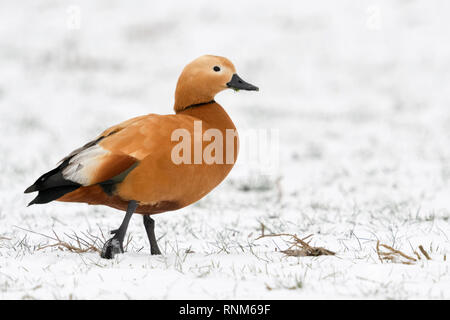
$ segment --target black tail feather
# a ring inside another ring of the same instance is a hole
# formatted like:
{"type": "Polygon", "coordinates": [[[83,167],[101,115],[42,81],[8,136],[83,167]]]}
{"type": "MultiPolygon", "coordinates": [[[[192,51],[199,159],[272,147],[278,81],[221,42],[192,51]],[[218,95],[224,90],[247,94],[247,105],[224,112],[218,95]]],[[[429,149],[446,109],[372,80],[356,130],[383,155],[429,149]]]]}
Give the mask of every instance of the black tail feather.
{"type": "Polygon", "coordinates": [[[65,162],[56,168],[44,174],[36,180],[34,184],[27,188],[23,193],[29,193],[43,190],[55,187],[66,186],[80,186],[80,184],[65,179],[62,174],[63,169],[68,165],[65,162]]]}
{"type": "Polygon", "coordinates": [[[79,188],[81,186],[63,186],[59,187],[51,188],[39,191],[38,195],[27,205],[29,206],[35,204],[44,204],[52,201],[57,199],[61,197],[67,193],[71,192],[79,188]]]}
{"type": "Polygon", "coordinates": [[[41,176],[30,186],[23,192],[25,193],[29,193],[38,191],[44,188],[42,184],[46,181],[46,179],[59,171],[60,167],[58,167],[46,173],[41,176]]]}
{"type": "Polygon", "coordinates": [[[61,197],[65,194],[73,191],[79,188],[81,184],[65,179],[62,174],[62,170],[68,165],[68,159],[56,168],[44,174],[36,180],[34,184],[27,188],[24,192],[29,193],[39,191],[38,196],[27,205],[48,203],[61,197]]]}

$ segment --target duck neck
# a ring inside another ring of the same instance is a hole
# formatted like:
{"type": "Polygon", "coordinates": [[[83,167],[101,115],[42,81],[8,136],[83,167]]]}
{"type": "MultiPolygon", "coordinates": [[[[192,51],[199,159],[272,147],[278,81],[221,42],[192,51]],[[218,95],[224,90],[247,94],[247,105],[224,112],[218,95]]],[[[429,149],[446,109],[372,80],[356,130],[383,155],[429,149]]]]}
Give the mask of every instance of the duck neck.
{"type": "Polygon", "coordinates": [[[214,99],[211,100],[206,102],[204,102],[198,103],[190,105],[189,105],[185,107],[181,110],[180,110],[175,113],[179,113],[182,112],[186,110],[195,108],[210,104],[215,103],[216,103],[214,99]]]}
{"type": "Polygon", "coordinates": [[[193,87],[189,81],[178,81],[175,93],[175,98],[174,111],[177,113],[195,106],[214,101],[214,95],[207,93],[209,91],[201,86],[197,87],[193,87]]]}
{"type": "Polygon", "coordinates": [[[213,100],[212,101],[195,105],[192,105],[176,113],[179,114],[188,115],[203,121],[211,128],[215,128],[220,130],[231,129],[235,129],[234,124],[231,119],[222,106],[221,106],[213,100]]]}

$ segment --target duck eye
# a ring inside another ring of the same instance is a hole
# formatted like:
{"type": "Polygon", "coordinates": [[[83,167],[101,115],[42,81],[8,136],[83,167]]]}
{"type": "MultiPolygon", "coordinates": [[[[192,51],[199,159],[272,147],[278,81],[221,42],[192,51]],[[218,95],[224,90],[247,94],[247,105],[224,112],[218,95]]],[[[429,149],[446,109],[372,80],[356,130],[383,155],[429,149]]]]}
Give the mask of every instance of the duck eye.
{"type": "Polygon", "coordinates": [[[219,72],[221,70],[219,66],[214,66],[213,69],[215,72],[219,72]]]}

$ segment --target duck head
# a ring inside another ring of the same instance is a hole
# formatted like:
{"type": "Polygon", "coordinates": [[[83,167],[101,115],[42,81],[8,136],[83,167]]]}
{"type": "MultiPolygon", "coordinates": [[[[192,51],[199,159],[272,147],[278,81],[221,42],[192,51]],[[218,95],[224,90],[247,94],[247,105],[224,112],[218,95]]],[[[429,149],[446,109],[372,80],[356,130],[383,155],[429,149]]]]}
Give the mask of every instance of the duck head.
{"type": "Polygon", "coordinates": [[[175,95],[175,104],[174,108],[176,112],[180,112],[186,108],[195,105],[209,102],[213,100],[216,94],[226,89],[241,90],[258,91],[259,88],[241,79],[237,74],[234,65],[227,59],[223,57],[210,55],[205,55],[196,59],[187,65],[183,70],[178,80],[175,95]]]}

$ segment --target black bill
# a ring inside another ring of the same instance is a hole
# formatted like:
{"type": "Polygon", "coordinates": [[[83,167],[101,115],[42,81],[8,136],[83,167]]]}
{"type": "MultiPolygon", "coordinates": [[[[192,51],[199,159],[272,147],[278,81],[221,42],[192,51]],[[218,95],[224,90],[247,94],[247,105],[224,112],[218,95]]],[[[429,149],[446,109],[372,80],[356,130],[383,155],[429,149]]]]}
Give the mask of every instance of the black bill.
{"type": "Polygon", "coordinates": [[[236,74],[235,73],[232,77],[231,81],[227,83],[227,86],[235,90],[242,90],[255,91],[259,91],[259,88],[253,85],[248,83],[243,80],[236,74]]]}

